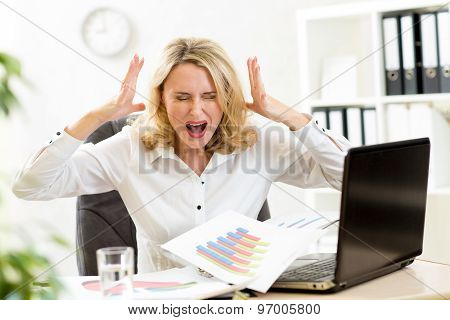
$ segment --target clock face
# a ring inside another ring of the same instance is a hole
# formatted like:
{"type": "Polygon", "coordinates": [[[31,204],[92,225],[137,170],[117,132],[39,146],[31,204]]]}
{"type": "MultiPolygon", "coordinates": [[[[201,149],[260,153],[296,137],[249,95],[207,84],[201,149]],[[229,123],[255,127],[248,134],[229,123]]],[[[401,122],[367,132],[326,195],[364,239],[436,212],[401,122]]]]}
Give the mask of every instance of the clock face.
{"type": "Polygon", "coordinates": [[[115,55],[124,49],[128,44],[131,32],[129,23],[125,16],[114,10],[107,8],[99,8],[90,13],[85,20],[82,27],[82,32],[83,38],[87,46],[97,54],[107,56],[115,55]]]}

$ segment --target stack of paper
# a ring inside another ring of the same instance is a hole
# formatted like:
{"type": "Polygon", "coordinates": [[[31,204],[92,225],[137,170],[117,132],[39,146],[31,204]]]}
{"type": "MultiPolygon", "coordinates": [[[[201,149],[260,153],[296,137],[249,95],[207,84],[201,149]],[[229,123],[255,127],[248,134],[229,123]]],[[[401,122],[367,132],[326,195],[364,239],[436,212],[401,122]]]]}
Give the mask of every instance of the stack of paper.
{"type": "Polygon", "coordinates": [[[246,284],[247,288],[265,293],[288,266],[298,257],[299,253],[308,249],[311,242],[319,236],[316,228],[306,228],[302,229],[294,228],[285,229],[269,223],[264,223],[230,210],[162,245],[163,249],[167,250],[192,264],[205,270],[219,279],[234,284],[246,284]]]}
{"type": "MultiPolygon", "coordinates": [[[[326,231],[322,227],[330,223],[329,217],[311,213],[289,215],[270,219],[263,223],[230,210],[162,245],[170,254],[174,254],[191,264],[183,268],[175,268],[159,272],[133,275],[133,299],[204,299],[223,295],[247,288],[265,293],[282,273],[286,270],[297,257],[305,253],[326,231]],[[199,273],[199,267],[207,272],[199,273]]],[[[102,299],[99,277],[90,277],[59,277],[65,288],[62,299],[102,299]]],[[[122,299],[119,287],[116,294],[112,298],[122,299]]]]}
{"type": "MultiPolygon", "coordinates": [[[[218,296],[238,290],[244,289],[246,285],[232,285],[216,279],[206,277],[200,274],[195,266],[187,266],[183,268],[174,268],[159,272],[133,275],[133,288],[134,286],[133,299],[204,299],[218,296]]],[[[60,299],[102,299],[102,295],[100,289],[100,281],[98,276],[87,276],[83,277],[61,277],[59,278],[65,288],[60,299]]],[[[110,299],[122,299],[119,291],[116,296],[113,295],[110,299]]]]}

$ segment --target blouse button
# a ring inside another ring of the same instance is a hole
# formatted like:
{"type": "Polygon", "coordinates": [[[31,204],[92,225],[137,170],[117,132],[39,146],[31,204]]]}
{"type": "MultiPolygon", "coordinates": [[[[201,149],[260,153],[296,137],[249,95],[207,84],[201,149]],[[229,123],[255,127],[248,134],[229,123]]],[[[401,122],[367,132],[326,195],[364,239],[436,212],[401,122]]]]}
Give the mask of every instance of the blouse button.
{"type": "Polygon", "coordinates": [[[200,183],[204,184],[206,182],[203,181],[200,183]]]}
{"type": "Polygon", "coordinates": [[[325,130],[326,129],[322,128],[322,131],[325,132],[325,130]]]}
{"type": "Polygon", "coordinates": [[[197,209],[200,210],[201,208],[200,204],[199,206],[198,204],[197,209]]]}
{"type": "Polygon", "coordinates": [[[62,133],[58,132],[55,134],[59,136],[59,135],[62,133]]]}
{"type": "Polygon", "coordinates": [[[318,124],[318,120],[315,120],[315,123],[318,124]]]}

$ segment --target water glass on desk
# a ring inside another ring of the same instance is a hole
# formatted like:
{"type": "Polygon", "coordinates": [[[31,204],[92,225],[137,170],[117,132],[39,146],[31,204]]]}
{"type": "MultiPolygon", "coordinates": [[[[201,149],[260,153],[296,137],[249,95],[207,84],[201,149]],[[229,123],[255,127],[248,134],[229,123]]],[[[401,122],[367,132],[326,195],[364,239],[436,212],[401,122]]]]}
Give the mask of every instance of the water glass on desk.
{"type": "Polygon", "coordinates": [[[115,298],[131,299],[133,294],[134,255],[134,250],[130,247],[109,247],[96,250],[98,271],[103,298],[107,298],[117,299],[115,298]]]}

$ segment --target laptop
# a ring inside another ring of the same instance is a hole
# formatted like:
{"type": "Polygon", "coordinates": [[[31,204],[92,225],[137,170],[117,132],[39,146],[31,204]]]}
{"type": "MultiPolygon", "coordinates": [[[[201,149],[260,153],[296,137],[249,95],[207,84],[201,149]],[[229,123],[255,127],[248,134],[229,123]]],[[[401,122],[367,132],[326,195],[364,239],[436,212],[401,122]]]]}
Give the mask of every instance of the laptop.
{"type": "Polygon", "coordinates": [[[320,292],[335,292],[396,271],[412,263],[416,257],[422,253],[429,165],[430,143],[428,138],[415,139],[353,148],[349,150],[345,159],[341,200],[337,250],[336,253],[320,253],[303,256],[295,260],[291,266],[283,272],[272,287],[280,289],[313,291],[320,292]]]}

